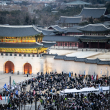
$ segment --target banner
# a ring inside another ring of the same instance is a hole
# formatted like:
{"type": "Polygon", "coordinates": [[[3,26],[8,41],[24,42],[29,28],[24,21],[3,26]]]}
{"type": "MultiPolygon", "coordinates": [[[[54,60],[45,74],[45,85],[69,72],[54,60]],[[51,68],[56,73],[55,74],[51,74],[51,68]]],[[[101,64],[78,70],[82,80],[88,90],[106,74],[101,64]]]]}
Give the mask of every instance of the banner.
{"type": "Polygon", "coordinates": [[[17,85],[16,84],[14,80],[13,81],[13,86],[17,85]]]}
{"type": "Polygon", "coordinates": [[[2,96],[0,94],[0,100],[2,100],[2,96]]]}
{"type": "Polygon", "coordinates": [[[6,91],[9,91],[7,88],[6,84],[2,87],[6,89],[6,91]]]}
{"type": "Polygon", "coordinates": [[[71,77],[71,73],[69,71],[69,77],[71,77]]]}

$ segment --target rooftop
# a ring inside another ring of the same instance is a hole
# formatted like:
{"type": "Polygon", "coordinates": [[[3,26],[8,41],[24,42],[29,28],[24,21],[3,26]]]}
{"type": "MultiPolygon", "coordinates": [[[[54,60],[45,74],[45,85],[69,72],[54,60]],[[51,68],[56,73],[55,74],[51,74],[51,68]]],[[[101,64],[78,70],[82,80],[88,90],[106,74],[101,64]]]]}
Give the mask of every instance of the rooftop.
{"type": "Polygon", "coordinates": [[[43,39],[43,41],[55,41],[55,42],[59,41],[63,42],[61,41],[69,41],[74,42],[72,41],[77,42],[79,41],[78,38],[77,38],[73,36],[44,36],[43,39]]]}
{"type": "Polygon", "coordinates": [[[34,43],[0,43],[0,48],[33,48],[42,47],[43,45],[44,44],[34,43]]]}
{"type": "Polygon", "coordinates": [[[42,31],[43,35],[55,35],[55,32],[54,34],[55,30],[46,29],[42,28],[38,28],[38,30],[42,31]]]}
{"type": "Polygon", "coordinates": [[[65,29],[60,27],[61,26],[56,25],[52,25],[48,27],[48,29],[51,28],[53,28],[54,31],[63,32],[65,31],[65,29]]]}
{"type": "Polygon", "coordinates": [[[83,16],[85,18],[89,18],[90,17],[95,18],[99,18],[103,15],[105,14],[106,8],[86,8],[84,7],[79,15],[79,16],[83,16]]]}
{"type": "Polygon", "coordinates": [[[0,25],[0,36],[3,37],[21,37],[30,36],[34,36],[40,33],[42,32],[40,31],[33,26],[34,25],[27,25],[19,26],[21,25],[17,26],[4,25],[0,25]]]}
{"type": "Polygon", "coordinates": [[[61,16],[58,22],[59,23],[80,23],[82,20],[82,16],[72,17],[74,16],[61,16]]]}
{"type": "Polygon", "coordinates": [[[78,28],[80,27],[78,25],[77,27],[73,27],[65,28],[66,31],[63,33],[74,32],[81,33],[83,32],[77,29],[78,28]]]}
{"type": "Polygon", "coordinates": [[[110,18],[110,14],[106,15],[104,15],[105,17],[110,18]]]}
{"type": "Polygon", "coordinates": [[[99,32],[106,31],[110,31],[110,28],[108,28],[103,24],[88,24],[88,25],[78,28],[80,31],[84,31],[93,32],[99,32]]]}

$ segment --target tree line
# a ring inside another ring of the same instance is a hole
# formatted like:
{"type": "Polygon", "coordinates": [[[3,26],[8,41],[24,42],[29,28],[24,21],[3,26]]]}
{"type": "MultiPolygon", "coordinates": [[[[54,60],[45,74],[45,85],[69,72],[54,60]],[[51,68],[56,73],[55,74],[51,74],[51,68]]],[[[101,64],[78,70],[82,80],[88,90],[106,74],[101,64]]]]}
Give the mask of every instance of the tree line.
{"type": "MultiPolygon", "coordinates": [[[[56,11],[58,11],[54,13],[53,11],[52,13],[53,7],[51,5],[46,7],[45,7],[41,10],[34,10],[34,14],[32,15],[27,12],[25,12],[21,10],[5,11],[0,11],[0,24],[18,25],[34,25],[32,24],[36,25],[47,26],[56,24],[56,21],[59,20],[60,16],[72,16],[80,14],[81,11],[83,7],[66,7],[62,9],[59,7],[56,8],[56,11]]],[[[95,23],[103,21],[102,18],[103,20],[103,16],[99,19],[95,19],[89,18],[88,22],[89,21],[91,23],[95,23]]],[[[110,2],[108,5],[107,3],[105,7],[107,8],[106,14],[110,14],[110,2]]]]}
{"type": "Polygon", "coordinates": [[[0,24],[4,24],[15,25],[25,25],[36,24],[37,21],[36,21],[35,17],[32,17],[28,14],[30,13],[19,11],[20,10],[16,10],[12,11],[8,12],[10,11],[0,11],[0,24]]]}

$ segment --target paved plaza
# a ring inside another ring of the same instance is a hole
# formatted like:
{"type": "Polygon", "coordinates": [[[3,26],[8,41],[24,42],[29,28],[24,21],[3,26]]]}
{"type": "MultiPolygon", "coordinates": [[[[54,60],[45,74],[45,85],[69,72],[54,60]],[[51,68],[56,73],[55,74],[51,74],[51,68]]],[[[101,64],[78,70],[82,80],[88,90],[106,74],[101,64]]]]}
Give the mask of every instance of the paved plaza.
{"type": "MultiPolygon", "coordinates": [[[[32,74],[31,76],[30,74],[28,78],[26,75],[21,75],[11,74],[3,73],[5,74],[0,74],[0,88],[2,88],[6,82],[6,85],[10,84],[9,83],[9,78],[11,75],[11,85],[13,83],[13,79],[16,83],[19,83],[28,79],[32,78],[32,74]]],[[[34,74],[34,76],[35,76],[35,75],[34,74]]]]}

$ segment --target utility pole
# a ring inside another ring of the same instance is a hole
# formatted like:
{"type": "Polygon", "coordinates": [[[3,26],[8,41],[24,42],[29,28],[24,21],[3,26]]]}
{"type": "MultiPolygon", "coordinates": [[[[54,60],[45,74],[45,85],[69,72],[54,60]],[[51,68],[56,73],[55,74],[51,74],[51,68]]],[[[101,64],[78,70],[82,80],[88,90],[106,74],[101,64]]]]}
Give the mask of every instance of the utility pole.
{"type": "Polygon", "coordinates": [[[11,91],[11,75],[9,78],[10,89],[11,91]]]}

